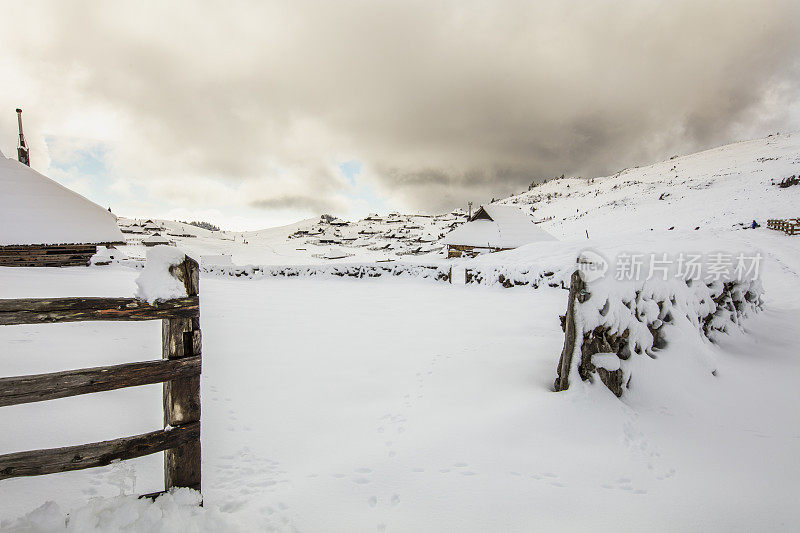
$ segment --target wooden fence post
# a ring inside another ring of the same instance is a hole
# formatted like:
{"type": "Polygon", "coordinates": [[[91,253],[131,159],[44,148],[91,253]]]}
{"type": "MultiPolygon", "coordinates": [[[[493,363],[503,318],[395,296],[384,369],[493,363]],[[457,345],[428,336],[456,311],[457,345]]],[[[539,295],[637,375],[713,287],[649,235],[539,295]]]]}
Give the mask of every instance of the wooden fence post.
{"type": "Polygon", "coordinates": [[[568,303],[565,319],[565,340],[557,372],[557,377],[554,385],[555,391],[560,391],[567,390],[569,386],[569,374],[578,334],[575,323],[575,304],[585,287],[579,271],[575,271],[571,276],[568,303]]]}
{"type": "MultiPolygon", "coordinates": [[[[176,427],[200,421],[201,415],[200,386],[200,375],[163,382],[164,427],[176,427]]],[[[199,435],[197,439],[165,451],[164,460],[165,489],[169,490],[173,487],[187,487],[201,491],[201,443],[199,435]]],[[[170,318],[162,320],[162,355],[164,359],[177,359],[194,356],[201,356],[201,335],[198,318],[170,318]]],[[[181,264],[170,267],[170,273],[183,283],[188,297],[199,296],[199,264],[187,255],[181,264]]]]}

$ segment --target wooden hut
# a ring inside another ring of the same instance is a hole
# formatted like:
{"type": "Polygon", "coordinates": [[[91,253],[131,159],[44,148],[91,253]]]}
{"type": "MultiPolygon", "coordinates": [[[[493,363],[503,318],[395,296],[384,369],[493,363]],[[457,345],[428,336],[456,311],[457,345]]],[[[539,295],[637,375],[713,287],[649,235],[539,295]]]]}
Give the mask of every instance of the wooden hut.
{"type": "Polygon", "coordinates": [[[501,251],[511,249],[534,242],[549,240],[556,240],[550,234],[536,225],[529,213],[513,206],[491,204],[486,206],[481,206],[469,220],[446,235],[442,242],[448,246],[448,258],[453,258],[466,256],[473,257],[481,253],[501,251]]]}
{"type": "Polygon", "coordinates": [[[117,225],[115,216],[107,210],[14,159],[6,158],[0,151],[0,266],[66,266],[87,265],[99,245],[124,244],[124,238],[117,225]]]}

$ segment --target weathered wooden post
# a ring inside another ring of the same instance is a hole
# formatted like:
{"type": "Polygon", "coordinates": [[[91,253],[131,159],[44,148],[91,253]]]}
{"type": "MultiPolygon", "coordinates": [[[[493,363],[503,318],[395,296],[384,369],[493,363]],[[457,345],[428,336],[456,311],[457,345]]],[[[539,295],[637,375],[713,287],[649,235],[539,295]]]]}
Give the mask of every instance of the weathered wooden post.
{"type": "Polygon", "coordinates": [[[575,305],[578,298],[585,289],[585,284],[581,276],[580,271],[575,271],[571,276],[567,310],[565,317],[565,340],[557,372],[557,377],[554,384],[555,391],[560,391],[567,390],[569,386],[569,375],[572,358],[575,348],[577,334],[575,322],[575,305]]]}
{"type": "MultiPolygon", "coordinates": [[[[189,423],[200,422],[201,416],[200,385],[200,375],[163,382],[164,422],[165,427],[177,427],[189,423]]],[[[201,491],[201,443],[199,435],[197,439],[165,451],[164,463],[165,489],[168,490],[173,487],[187,487],[201,491]]],[[[201,356],[201,334],[198,317],[194,318],[168,318],[162,320],[162,355],[164,359],[178,359],[194,356],[201,356]]],[[[188,297],[199,296],[199,264],[187,255],[181,264],[170,267],[170,273],[184,284],[188,297]]]]}

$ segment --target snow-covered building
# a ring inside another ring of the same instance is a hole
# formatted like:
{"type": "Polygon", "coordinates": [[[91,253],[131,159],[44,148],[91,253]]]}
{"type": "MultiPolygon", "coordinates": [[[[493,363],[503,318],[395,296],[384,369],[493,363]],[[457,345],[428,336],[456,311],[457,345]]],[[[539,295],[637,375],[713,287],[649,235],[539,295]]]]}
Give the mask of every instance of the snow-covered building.
{"type": "Polygon", "coordinates": [[[525,211],[514,206],[490,204],[479,208],[469,221],[447,234],[442,242],[448,246],[448,258],[467,256],[474,256],[484,252],[493,252],[511,249],[534,242],[556,239],[534,223],[532,217],[525,211]]]}
{"type": "Polygon", "coordinates": [[[152,235],[141,240],[143,245],[149,247],[160,245],[168,245],[172,244],[169,239],[164,237],[159,233],[157,232],[152,235]]]}
{"type": "Polygon", "coordinates": [[[0,151],[0,266],[65,266],[88,265],[90,257],[96,253],[98,245],[124,244],[124,238],[117,225],[116,217],[109,211],[14,159],[6,158],[0,151]]]}

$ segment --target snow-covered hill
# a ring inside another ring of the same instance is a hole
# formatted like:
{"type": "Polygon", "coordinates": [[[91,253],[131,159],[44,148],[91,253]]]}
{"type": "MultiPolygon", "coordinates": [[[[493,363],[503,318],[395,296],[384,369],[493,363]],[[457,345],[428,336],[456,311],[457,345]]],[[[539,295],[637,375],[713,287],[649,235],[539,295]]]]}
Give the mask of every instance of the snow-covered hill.
{"type": "MultiPolygon", "coordinates": [[[[533,187],[527,192],[497,201],[531,210],[535,218],[547,231],[563,240],[591,239],[648,233],[648,240],[668,231],[673,237],[690,231],[694,236],[741,230],[755,220],[764,225],[768,218],[800,217],[800,186],[782,188],[777,185],[783,179],[800,173],[800,134],[779,134],[756,140],[740,142],[642,167],[629,168],[607,177],[554,179],[533,187]]],[[[146,220],[120,219],[119,224],[126,233],[127,246],[123,250],[129,257],[144,258],[143,239],[157,232],[188,252],[209,262],[262,265],[323,263],[329,262],[405,260],[436,262],[446,258],[441,240],[450,231],[466,221],[464,210],[456,209],[450,213],[432,216],[392,214],[383,216],[373,215],[359,221],[347,221],[326,215],[285,226],[249,232],[211,231],[181,222],[154,220],[149,227],[146,220]]]]}
{"type": "Polygon", "coordinates": [[[347,221],[326,215],[313,219],[307,219],[290,225],[247,232],[212,231],[182,222],[162,220],[138,220],[119,218],[119,224],[126,237],[126,246],[122,249],[129,257],[144,258],[145,248],[142,241],[158,234],[193,255],[209,262],[229,260],[239,265],[298,264],[327,262],[333,260],[378,261],[417,257],[432,260],[444,257],[444,246],[439,243],[445,234],[466,221],[466,214],[459,209],[450,213],[432,216],[393,213],[387,216],[371,215],[359,221],[347,221]]]}
{"type": "Polygon", "coordinates": [[[565,178],[550,180],[521,194],[504,199],[498,203],[529,206],[540,223],[551,233],[561,238],[585,237],[587,229],[591,237],[633,233],[689,230],[730,229],[756,220],[763,225],[768,218],[800,217],[800,186],[781,188],[777,185],[782,179],[800,173],[800,134],[775,134],[766,138],[736,143],[681,157],[676,157],[648,166],[625,169],[612,176],[592,178],[565,178]]]}

